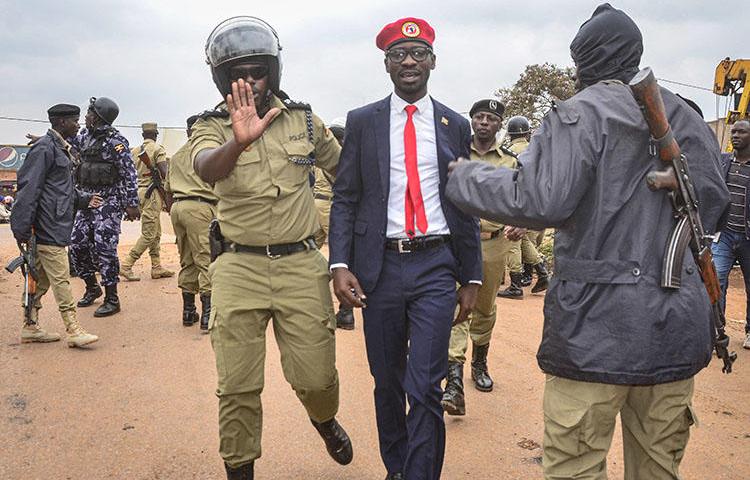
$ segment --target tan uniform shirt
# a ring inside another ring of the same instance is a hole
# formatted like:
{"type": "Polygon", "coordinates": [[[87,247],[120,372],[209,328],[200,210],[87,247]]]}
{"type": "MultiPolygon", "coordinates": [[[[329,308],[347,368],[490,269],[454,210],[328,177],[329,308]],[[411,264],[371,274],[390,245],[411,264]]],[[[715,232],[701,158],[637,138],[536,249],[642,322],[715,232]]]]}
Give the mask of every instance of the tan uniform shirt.
{"type": "Polygon", "coordinates": [[[519,155],[528,148],[529,144],[528,140],[522,136],[511,141],[508,146],[508,149],[519,155]]]}
{"type": "Polygon", "coordinates": [[[332,182],[334,181],[334,177],[331,175],[326,173],[319,168],[315,167],[314,170],[315,177],[315,181],[313,189],[315,195],[323,195],[329,197],[331,200],[333,195],[332,186],[332,182]]]}
{"type": "MultiPolygon", "coordinates": [[[[314,235],[320,229],[318,215],[309,183],[311,167],[301,163],[315,150],[316,165],[334,175],[339,158],[340,147],[334,136],[317,116],[313,115],[313,143],[309,142],[304,109],[288,109],[275,95],[270,106],[280,108],[281,112],[273,121],[261,137],[252,144],[240,155],[234,168],[229,175],[215,183],[214,191],[218,198],[218,217],[223,235],[229,240],[243,245],[259,246],[297,242],[314,235]]],[[[193,127],[193,133],[190,141],[192,162],[200,151],[219,147],[233,137],[231,118],[208,117],[197,121],[193,127]]],[[[223,103],[219,108],[226,108],[223,103]]]]}
{"type": "MultiPolygon", "coordinates": [[[[137,147],[131,148],[131,153],[135,164],[137,175],[137,183],[139,188],[144,188],[151,185],[151,172],[140,159],[138,155],[141,149],[141,145],[137,147]]],[[[161,145],[150,139],[144,139],[142,146],[144,146],[150,160],[154,166],[168,161],[165,148],[161,145]]]]}
{"type": "Polygon", "coordinates": [[[174,198],[178,199],[184,197],[201,197],[208,200],[216,201],[217,198],[210,184],[205,182],[195,173],[191,159],[190,150],[190,144],[188,140],[171,158],[168,176],[168,188],[173,194],[174,198]]]}
{"type": "MultiPolygon", "coordinates": [[[[495,143],[489,151],[483,155],[478,152],[472,141],[470,156],[470,160],[475,161],[484,161],[496,167],[516,168],[517,164],[517,159],[503,152],[498,143],[495,143]]],[[[503,225],[483,219],[480,219],[481,232],[494,232],[503,228],[503,225]]]]}

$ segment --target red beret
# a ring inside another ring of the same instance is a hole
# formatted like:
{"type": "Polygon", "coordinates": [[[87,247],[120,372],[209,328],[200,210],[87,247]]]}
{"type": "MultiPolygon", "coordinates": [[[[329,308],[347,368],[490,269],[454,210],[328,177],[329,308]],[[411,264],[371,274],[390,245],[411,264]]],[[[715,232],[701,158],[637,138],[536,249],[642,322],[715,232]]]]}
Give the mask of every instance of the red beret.
{"type": "Polygon", "coordinates": [[[434,29],[423,19],[408,17],[396,21],[385,26],[376,37],[376,46],[380,49],[385,51],[394,44],[406,41],[420,41],[427,44],[431,47],[435,37],[434,29]]]}

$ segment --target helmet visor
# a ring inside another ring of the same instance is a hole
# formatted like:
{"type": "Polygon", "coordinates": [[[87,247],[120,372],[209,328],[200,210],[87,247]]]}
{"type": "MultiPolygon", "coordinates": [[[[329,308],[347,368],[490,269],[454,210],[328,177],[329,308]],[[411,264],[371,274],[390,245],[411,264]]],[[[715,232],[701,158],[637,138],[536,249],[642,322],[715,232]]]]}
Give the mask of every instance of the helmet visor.
{"type": "Polygon", "coordinates": [[[206,52],[207,62],[214,68],[229,61],[245,57],[264,55],[278,57],[280,48],[276,33],[271,26],[258,18],[247,16],[229,18],[219,24],[210,35],[206,44],[206,52]]]}

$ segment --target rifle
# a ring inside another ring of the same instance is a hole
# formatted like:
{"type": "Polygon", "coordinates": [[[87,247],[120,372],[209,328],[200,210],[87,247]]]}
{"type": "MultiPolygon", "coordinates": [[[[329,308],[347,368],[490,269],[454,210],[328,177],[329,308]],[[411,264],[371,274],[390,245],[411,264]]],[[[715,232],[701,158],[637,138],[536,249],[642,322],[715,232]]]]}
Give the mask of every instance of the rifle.
{"type": "Polygon", "coordinates": [[[155,189],[157,191],[163,203],[165,211],[170,212],[172,204],[171,198],[167,193],[163,185],[161,174],[155,164],[152,163],[145,149],[145,145],[141,145],[140,151],[138,153],[138,157],[151,172],[151,184],[148,188],[145,194],[146,199],[150,197],[155,189]]]}
{"type": "Polygon", "coordinates": [[[20,267],[24,280],[24,292],[23,296],[24,318],[25,325],[35,325],[36,321],[33,319],[32,314],[36,298],[38,275],[35,264],[37,251],[36,246],[36,238],[33,226],[31,236],[24,247],[23,243],[18,242],[18,247],[20,251],[21,255],[10,261],[5,268],[8,272],[13,273],[20,267]]]}
{"type": "Polygon", "coordinates": [[[685,250],[689,245],[710,300],[713,320],[714,346],[717,356],[723,360],[722,372],[729,374],[732,370],[732,364],[737,357],[736,352],[728,352],[729,338],[725,331],[725,318],[719,303],[721,296],[721,290],[711,251],[712,236],[705,233],[698,209],[698,201],[691,179],[686,159],[675,139],[666,115],[663,100],[653,72],[647,67],[639,72],[629,83],[632,94],[642,110],[659,157],[667,165],[665,169],[650,172],[646,179],[648,187],[653,191],[663,189],[667,190],[674,212],[676,223],[671,232],[667,243],[662,271],[661,287],[672,289],[679,289],[681,284],[681,273],[685,250]]]}

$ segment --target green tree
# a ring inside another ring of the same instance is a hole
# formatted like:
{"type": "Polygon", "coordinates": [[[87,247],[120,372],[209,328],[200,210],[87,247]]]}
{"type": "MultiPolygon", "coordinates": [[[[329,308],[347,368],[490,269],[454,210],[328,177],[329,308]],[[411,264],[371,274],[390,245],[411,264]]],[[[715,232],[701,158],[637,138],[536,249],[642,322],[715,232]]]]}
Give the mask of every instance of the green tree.
{"type": "Polygon", "coordinates": [[[570,67],[562,68],[550,63],[528,65],[516,83],[511,88],[499,88],[494,94],[506,107],[504,118],[508,118],[517,115],[522,115],[528,118],[533,129],[537,127],[546,113],[552,108],[554,99],[566,100],[575,94],[575,89],[573,77],[574,69],[570,67]]]}

